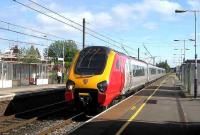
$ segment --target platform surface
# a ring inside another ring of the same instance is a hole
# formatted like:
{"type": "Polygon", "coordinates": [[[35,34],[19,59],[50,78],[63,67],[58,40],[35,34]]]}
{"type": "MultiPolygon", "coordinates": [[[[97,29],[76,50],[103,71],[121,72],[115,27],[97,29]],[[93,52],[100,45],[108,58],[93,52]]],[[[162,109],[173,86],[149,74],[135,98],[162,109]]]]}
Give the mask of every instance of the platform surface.
{"type": "Polygon", "coordinates": [[[176,85],[180,83],[175,75],[172,74],[160,79],[151,85],[145,88],[136,94],[128,98],[124,101],[114,106],[93,119],[71,133],[73,135],[80,135],[78,134],[88,135],[92,134],[97,135],[125,135],[129,134],[142,135],[194,135],[192,134],[199,135],[200,133],[200,99],[193,99],[184,97],[182,90],[176,85]]]}

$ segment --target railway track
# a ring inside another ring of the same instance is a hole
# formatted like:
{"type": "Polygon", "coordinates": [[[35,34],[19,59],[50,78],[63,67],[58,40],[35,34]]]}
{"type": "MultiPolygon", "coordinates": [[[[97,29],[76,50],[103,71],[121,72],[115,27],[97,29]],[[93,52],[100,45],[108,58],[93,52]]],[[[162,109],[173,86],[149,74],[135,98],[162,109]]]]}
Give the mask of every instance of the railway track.
{"type": "Polygon", "coordinates": [[[67,126],[72,126],[73,123],[73,127],[74,127],[80,124],[80,120],[81,121],[85,122],[86,120],[90,119],[90,118],[86,116],[84,112],[80,112],[82,113],[79,113],[72,117],[63,121],[63,122],[56,124],[55,124],[48,128],[43,130],[37,134],[40,135],[45,135],[55,132],[57,130],[59,130],[67,126]]]}
{"type": "MultiPolygon", "coordinates": [[[[90,121],[93,117],[97,117],[95,116],[91,117],[87,117],[84,113],[79,113],[81,114],[78,114],[62,122],[63,123],[56,124],[38,133],[38,135],[42,135],[53,134],[51,135],[58,134],[67,134],[73,132],[73,130],[74,130],[80,127],[86,123],[88,123],[85,121],[90,121]],[[82,120],[82,122],[76,122],[81,120],[79,116],[83,116],[85,120],[82,120]],[[73,128],[70,129],[66,127],[68,126],[73,123],[73,128]],[[77,117],[77,120],[76,119],[77,117]]],[[[147,88],[152,86],[153,85],[157,86],[157,84],[159,84],[165,77],[166,79],[166,76],[164,77],[160,80],[155,80],[157,81],[152,82],[147,86],[144,88],[142,89],[147,89],[147,88]]],[[[143,99],[138,100],[138,103],[135,104],[138,104],[140,102],[144,102],[146,100],[142,98],[143,99]]]]}
{"type": "MultiPolygon", "coordinates": [[[[11,134],[16,130],[15,134],[26,133],[26,132],[21,133],[23,132],[18,131],[20,127],[25,129],[29,132],[28,126],[26,125],[35,125],[35,123],[42,123],[39,120],[45,117],[51,116],[49,117],[51,117],[58,112],[62,111],[67,115],[70,109],[71,111],[67,117],[62,117],[62,120],[58,119],[59,118],[53,119],[51,119],[52,121],[50,125],[47,125],[43,127],[33,130],[34,134],[44,135],[47,134],[57,134],[68,133],[72,130],[78,127],[91,118],[92,117],[86,117],[86,115],[82,112],[76,112],[71,108],[68,106],[64,100],[63,102],[61,102],[33,109],[28,111],[13,115],[7,116],[0,116],[0,134],[11,134]],[[64,111],[62,110],[66,110],[68,111],[64,111]]],[[[160,80],[153,82],[147,86],[146,87],[157,84],[160,80]]]]}
{"type": "Polygon", "coordinates": [[[15,129],[19,127],[24,126],[24,125],[32,123],[37,120],[41,118],[46,117],[48,116],[64,110],[68,108],[70,108],[66,106],[66,101],[62,101],[54,104],[49,104],[51,105],[44,106],[23,112],[16,114],[8,116],[1,116],[0,119],[0,134],[3,133],[9,132],[10,130],[15,129]]]}

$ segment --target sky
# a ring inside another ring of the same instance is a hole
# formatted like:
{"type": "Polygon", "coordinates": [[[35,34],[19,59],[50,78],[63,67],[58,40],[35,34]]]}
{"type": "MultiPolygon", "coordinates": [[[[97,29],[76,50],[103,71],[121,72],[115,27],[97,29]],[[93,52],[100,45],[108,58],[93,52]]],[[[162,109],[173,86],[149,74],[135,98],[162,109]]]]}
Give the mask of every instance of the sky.
{"type": "MultiPolygon", "coordinates": [[[[82,24],[82,19],[86,18],[86,27],[118,42],[119,44],[114,43],[110,40],[104,39],[108,42],[116,45],[111,45],[98,39],[86,34],[86,45],[90,46],[95,45],[108,46],[114,49],[135,57],[137,57],[137,49],[140,48],[140,58],[148,62],[152,63],[151,55],[155,56],[156,62],[164,61],[167,60],[171,67],[179,65],[184,52],[183,44],[183,40],[185,40],[187,50],[185,52],[186,59],[194,59],[194,42],[187,40],[190,39],[194,39],[194,16],[193,12],[187,12],[180,14],[174,13],[175,9],[200,10],[200,0],[125,0],[121,1],[117,0],[43,0],[33,0],[36,2],[78,23],[82,24]],[[145,46],[151,54],[146,51],[145,46]],[[119,46],[124,46],[125,50],[119,46]],[[176,42],[173,40],[181,40],[176,42]]],[[[40,51],[42,53],[44,49],[54,41],[64,39],[75,40],[80,48],[82,44],[82,32],[72,27],[29,9],[11,0],[2,0],[0,3],[0,46],[1,52],[5,52],[12,46],[17,44],[21,47],[27,47],[31,45],[10,41],[1,40],[2,38],[33,43],[40,51]],[[35,33],[35,32],[6,24],[2,22],[3,21],[37,30],[47,34],[35,33]],[[24,35],[18,33],[5,30],[7,29],[50,39],[51,40],[46,40],[24,35]],[[56,37],[48,34],[53,34],[59,37],[56,37]]],[[[61,20],[82,30],[82,27],[76,25],[50,12],[40,8],[28,0],[18,0],[18,1],[43,12],[48,15],[61,20]]],[[[200,59],[200,20],[200,13],[197,13],[197,54],[200,59]]],[[[89,32],[87,28],[85,32],[89,32]]]]}

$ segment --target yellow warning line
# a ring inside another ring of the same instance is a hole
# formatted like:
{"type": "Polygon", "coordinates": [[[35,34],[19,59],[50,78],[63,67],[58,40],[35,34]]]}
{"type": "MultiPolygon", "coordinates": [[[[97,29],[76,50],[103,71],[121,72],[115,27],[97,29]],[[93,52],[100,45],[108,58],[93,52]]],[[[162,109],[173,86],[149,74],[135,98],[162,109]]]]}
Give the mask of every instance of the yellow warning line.
{"type": "MultiPolygon", "coordinates": [[[[120,135],[126,128],[130,123],[130,122],[134,120],[144,107],[148,101],[155,93],[161,86],[165,81],[167,78],[165,78],[160,84],[158,88],[154,90],[154,91],[147,99],[138,109],[128,120],[118,131],[115,135],[120,135]]],[[[134,107],[135,107],[134,105],[131,109],[134,107]]]]}

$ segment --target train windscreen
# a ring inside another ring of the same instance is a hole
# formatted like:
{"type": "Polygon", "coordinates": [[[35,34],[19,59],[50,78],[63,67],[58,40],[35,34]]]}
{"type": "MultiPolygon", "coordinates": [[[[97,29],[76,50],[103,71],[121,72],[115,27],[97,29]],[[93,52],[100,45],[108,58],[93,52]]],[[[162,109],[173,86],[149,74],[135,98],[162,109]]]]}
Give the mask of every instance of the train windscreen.
{"type": "Polygon", "coordinates": [[[95,75],[102,74],[104,70],[106,64],[108,51],[104,48],[87,48],[81,51],[75,67],[75,74],[84,75],[95,75]]]}

